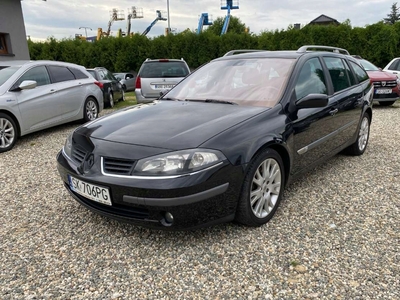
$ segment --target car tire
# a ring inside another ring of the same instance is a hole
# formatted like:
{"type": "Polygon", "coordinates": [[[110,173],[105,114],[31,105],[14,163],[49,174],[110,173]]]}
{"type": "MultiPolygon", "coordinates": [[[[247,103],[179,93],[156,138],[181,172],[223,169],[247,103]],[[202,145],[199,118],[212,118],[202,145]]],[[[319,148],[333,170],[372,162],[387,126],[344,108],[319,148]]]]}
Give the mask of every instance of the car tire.
{"type": "Polygon", "coordinates": [[[274,215],[281,201],[284,188],[285,172],[282,159],[276,151],[270,148],[267,148],[254,157],[249,166],[244,180],[235,218],[236,221],[242,224],[255,227],[260,226],[268,222],[274,215]]]}
{"type": "Polygon", "coordinates": [[[126,99],[125,92],[123,89],[122,94],[122,95],[120,99],[118,100],[125,101],[126,99]]]}
{"type": "Polygon", "coordinates": [[[12,118],[8,115],[3,113],[0,113],[0,153],[5,152],[11,150],[14,146],[17,140],[18,136],[18,130],[16,124],[12,118]]]}
{"type": "Polygon", "coordinates": [[[86,99],[84,106],[84,113],[83,120],[86,122],[92,121],[96,119],[98,116],[98,106],[97,102],[94,98],[90,97],[86,99]]]}
{"type": "Polygon", "coordinates": [[[122,86],[123,91],[126,92],[126,85],[124,83],[122,86]]]}
{"type": "Polygon", "coordinates": [[[108,96],[108,106],[111,108],[115,107],[114,106],[114,100],[112,91],[109,91],[108,96]]]}
{"type": "Polygon", "coordinates": [[[358,129],[357,136],[357,140],[351,145],[347,148],[345,149],[345,153],[354,156],[358,156],[362,155],[365,151],[366,150],[369,138],[370,131],[370,127],[371,119],[368,113],[365,113],[363,116],[358,129]]]}
{"type": "Polygon", "coordinates": [[[393,105],[396,101],[382,101],[378,103],[381,105],[379,106],[389,106],[393,105]]]}

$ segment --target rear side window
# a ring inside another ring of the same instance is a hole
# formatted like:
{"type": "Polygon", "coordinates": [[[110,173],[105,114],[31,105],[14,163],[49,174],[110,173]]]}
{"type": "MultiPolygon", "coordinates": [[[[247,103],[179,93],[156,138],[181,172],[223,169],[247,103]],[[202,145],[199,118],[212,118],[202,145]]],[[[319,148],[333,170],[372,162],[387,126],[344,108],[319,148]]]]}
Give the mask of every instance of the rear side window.
{"type": "Polygon", "coordinates": [[[350,60],[350,64],[354,71],[357,78],[359,82],[362,82],[369,79],[369,77],[365,70],[363,69],[355,63],[351,61],[350,60]]]}
{"type": "Polygon", "coordinates": [[[67,67],[57,66],[48,66],[49,71],[52,77],[53,82],[55,83],[73,80],[75,80],[75,78],[73,74],[67,67]]]}
{"type": "Polygon", "coordinates": [[[351,86],[342,60],[341,58],[333,57],[323,57],[324,61],[328,68],[334,89],[334,93],[345,89],[351,86]]]}
{"type": "Polygon", "coordinates": [[[356,80],[353,73],[350,68],[347,62],[345,60],[344,62],[345,68],[347,72],[348,76],[350,80],[350,82],[352,86],[357,84],[356,80]]]}
{"type": "Polygon", "coordinates": [[[92,70],[87,70],[90,75],[97,80],[99,80],[96,75],[96,71],[92,70]]]}
{"type": "Polygon", "coordinates": [[[72,72],[76,79],[85,79],[89,77],[81,71],[77,69],[73,68],[69,68],[70,71],[72,72]]]}
{"type": "Polygon", "coordinates": [[[295,88],[296,96],[297,100],[298,100],[310,94],[327,94],[327,91],[325,77],[323,71],[322,66],[318,58],[312,58],[305,63],[302,68],[299,75],[295,88]]]}
{"type": "Polygon", "coordinates": [[[14,86],[14,87],[18,87],[23,81],[28,80],[32,80],[37,82],[37,86],[41,86],[46,85],[51,83],[49,75],[45,66],[37,66],[39,67],[34,67],[25,72],[19,79],[15,85],[14,86]]]}
{"type": "Polygon", "coordinates": [[[176,61],[155,61],[151,62],[144,63],[140,72],[140,77],[145,78],[153,78],[174,77],[184,77],[190,73],[184,62],[176,61]]]}

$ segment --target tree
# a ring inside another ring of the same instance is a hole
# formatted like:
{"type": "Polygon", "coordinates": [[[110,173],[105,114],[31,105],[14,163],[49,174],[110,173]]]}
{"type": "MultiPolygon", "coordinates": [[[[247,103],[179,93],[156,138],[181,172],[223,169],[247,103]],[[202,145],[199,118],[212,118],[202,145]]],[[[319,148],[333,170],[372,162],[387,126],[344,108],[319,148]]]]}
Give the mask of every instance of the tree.
{"type": "MultiPolygon", "coordinates": [[[[249,31],[249,30],[243,22],[241,22],[239,18],[231,15],[228,29],[227,33],[234,33],[241,34],[249,31]]],[[[218,17],[217,19],[213,21],[213,24],[209,26],[206,30],[208,32],[214,33],[216,35],[220,35],[222,30],[225,19],[225,17],[218,17]]]]}
{"type": "Polygon", "coordinates": [[[399,10],[400,8],[397,7],[397,2],[395,3],[393,3],[391,7],[391,11],[387,16],[387,18],[384,18],[384,22],[388,24],[393,24],[398,21],[400,20],[400,15],[399,10]]]}

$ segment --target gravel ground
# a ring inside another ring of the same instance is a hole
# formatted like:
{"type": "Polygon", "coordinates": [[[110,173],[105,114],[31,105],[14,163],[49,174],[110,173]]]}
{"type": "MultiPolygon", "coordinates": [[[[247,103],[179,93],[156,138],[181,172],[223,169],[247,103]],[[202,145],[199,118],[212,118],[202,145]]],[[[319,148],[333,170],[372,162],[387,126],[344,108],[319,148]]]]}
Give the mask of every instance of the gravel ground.
{"type": "Polygon", "coordinates": [[[375,107],[369,146],[363,157],[336,156],[287,188],[280,208],[271,222],[260,228],[248,228],[230,223],[191,232],[172,232],[154,231],[116,222],[91,213],[71,198],[62,185],[56,169],[56,155],[64,143],[66,137],[78,124],[70,124],[23,137],[12,151],[0,155],[0,199],[3,205],[0,215],[0,299],[200,299],[400,299],[400,163],[398,158],[400,134],[400,102],[391,107],[375,107]]]}

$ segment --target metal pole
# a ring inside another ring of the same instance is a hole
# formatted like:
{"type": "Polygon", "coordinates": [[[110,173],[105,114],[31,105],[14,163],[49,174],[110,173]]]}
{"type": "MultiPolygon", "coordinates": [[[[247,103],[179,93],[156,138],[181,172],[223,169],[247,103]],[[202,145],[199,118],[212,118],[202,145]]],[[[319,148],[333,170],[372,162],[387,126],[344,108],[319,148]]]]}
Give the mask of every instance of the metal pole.
{"type": "Polygon", "coordinates": [[[168,26],[168,35],[171,31],[170,23],[170,19],[169,4],[169,0],[167,0],[167,10],[168,26]]]}
{"type": "Polygon", "coordinates": [[[84,27],[79,27],[79,29],[80,29],[84,28],[85,30],[85,36],[87,39],[87,29],[93,30],[89,27],[86,27],[82,26],[84,27]]]}

